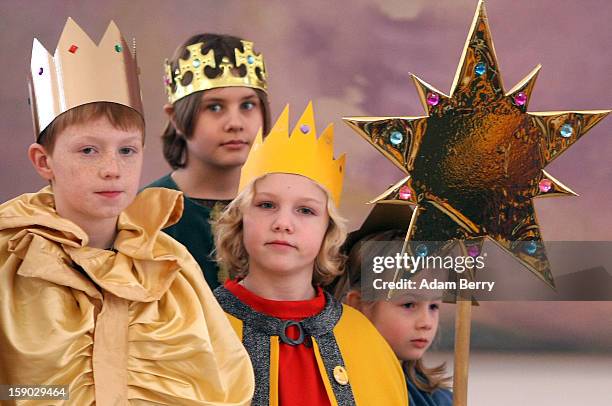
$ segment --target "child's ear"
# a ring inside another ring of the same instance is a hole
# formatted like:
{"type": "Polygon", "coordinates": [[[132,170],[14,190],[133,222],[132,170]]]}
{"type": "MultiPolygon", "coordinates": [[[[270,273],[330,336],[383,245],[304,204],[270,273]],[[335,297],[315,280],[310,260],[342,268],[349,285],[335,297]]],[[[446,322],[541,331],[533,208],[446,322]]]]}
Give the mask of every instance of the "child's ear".
{"type": "Polygon", "coordinates": [[[28,156],[38,174],[46,180],[51,181],[54,176],[53,171],[50,164],[50,155],[42,145],[37,143],[33,143],[35,144],[31,144],[28,150],[28,156]]]}
{"type": "Polygon", "coordinates": [[[361,298],[361,294],[359,290],[357,290],[351,289],[347,294],[345,299],[345,303],[352,307],[356,309],[361,310],[362,301],[361,298]]]}
{"type": "Polygon", "coordinates": [[[177,133],[182,134],[182,132],[177,126],[175,120],[175,111],[173,105],[168,103],[163,106],[163,110],[166,115],[167,115],[170,122],[177,132],[177,133]]]}

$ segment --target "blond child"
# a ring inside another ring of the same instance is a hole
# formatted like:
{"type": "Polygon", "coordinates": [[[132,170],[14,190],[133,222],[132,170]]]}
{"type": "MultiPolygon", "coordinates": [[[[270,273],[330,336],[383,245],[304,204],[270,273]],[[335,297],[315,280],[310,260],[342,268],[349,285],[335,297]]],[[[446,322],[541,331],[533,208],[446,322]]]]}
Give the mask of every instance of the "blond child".
{"type": "MultiPolygon", "coordinates": [[[[182,208],[181,192],[153,188],[137,195],[143,156],[144,126],[135,59],[113,22],[98,46],[69,18],[53,57],[35,40],[32,58],[31,99],[37,137],[28,154],[37,172],[50,184],[39,192],[22,195],[0,205],[0,383],[16,388],[22,385],[61,385],[52,404],[89,405],[145,404],[200,405],[249,405],[253,390],[253,374],[249,358],[205,282],[197,264],[184,247],[160,231],[180,219],[182,208]]],[[[9,396],[7,405],[19,400],[9,396]]],[[[22,398],[18,404],[30,404],[22,398]]]]}
{"type": "Polygon", "coordinates": [[[344,222],[337,212],[344,171],[344,157],[333,160],[333,135],[331,125],[317,140],[312,109],[310,104],[288,137],[288,109],[284,111],[265,141],[258,137],[242,170],[239,195],[222,214],[214,228],[218,259],[233,278],[215,290],[215,294],[248,351],[254,366],[256,386],[253,405],[407,405],[407,394],[399,364],[392,351],[373,326],[358,312],[341,304],[321,289],[341,272],[343,259],[339,249],[345,238],[344,222]]]}

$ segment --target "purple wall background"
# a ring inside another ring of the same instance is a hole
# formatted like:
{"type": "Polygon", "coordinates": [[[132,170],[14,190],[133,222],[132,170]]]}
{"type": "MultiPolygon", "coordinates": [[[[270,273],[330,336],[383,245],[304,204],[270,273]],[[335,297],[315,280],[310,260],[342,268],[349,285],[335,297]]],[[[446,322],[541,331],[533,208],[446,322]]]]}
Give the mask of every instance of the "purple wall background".
{"type": "MultiPolygon", "coordinates": [[[[128,40],[136,36],[147,125],[147,148],[142,181],[143,185],[169,171],[162,156],[159,135],[165,123],[161,108],[166,98],[162,85],[162,62],[185,37],[200,31],[228,32],[254,40],[257,50],[264,53],[269,71],[273,117],[277,116],[286,102],[291,104],[294,122],[309,99],[314,101],[319,131],[330,121],[336,124],[336,151],[349,153],[342,211],[356,228],[370,209],[362,204],[398,180],[402,174],[340,121],[340,117],[358,115],[422,115],[423,110],[407,73],[411,72],[445,92],[449,91],[477,2],[473,0],[407,1],[325,0],[298,1],[116,1],[3,1],[0,5],[1,38],[0,55],[4,65],[0,102],[2,145],[0,165],[0,201],[44,186],[27,161],[26,151],[33,138],[25,77],[29,66],[32,38],[37,37],[52,53],[67,17],[72,16],[97,42],[112,18],[128,40]]],[[[543,65],[530,104],[530,111],[612,109],[612,46],[612,2],[605,0],[489,0],[486,7],[505,86],[508,91],[539,62],[543,65]]],[[[612,167],[608,161],[612,153],[612,119],[608,117],[546,170],[582,196],[575,198],[543,199],[535,204],[545,240],[612,240],[612,167]]],[[[489,303],[475,310],[474,318],[488,326],[531,331],[525,342],[536,340],[570,346],[612,348],[612,303],[551,303],[511,304],[489,303]]]]}

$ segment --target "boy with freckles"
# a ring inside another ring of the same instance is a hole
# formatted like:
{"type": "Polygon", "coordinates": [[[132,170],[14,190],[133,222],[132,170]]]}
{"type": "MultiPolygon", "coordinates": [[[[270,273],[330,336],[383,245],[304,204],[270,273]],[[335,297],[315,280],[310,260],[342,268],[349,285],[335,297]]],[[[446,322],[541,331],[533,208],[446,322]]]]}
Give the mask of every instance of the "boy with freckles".
{"type": "Polygon", "coordinates": [[[32,54],[31,93],[36,139],[27,153],[36,171],[50,185],[35,193],[24,194],[0,205],[0,385],[67,385],[66,395],[52,404],[90,405],[145,404],[190,405],[247,405],[253,395],[253,373],[249,358],[203,278],[200,268],[185,248],[160,230],[178,221],[183,209],[182,193],[156,187],[137,194],[143,159],[144,125],[135,60],[113,22],[98,46],[69,18],[53,58],[36,40],[32,54]]]}

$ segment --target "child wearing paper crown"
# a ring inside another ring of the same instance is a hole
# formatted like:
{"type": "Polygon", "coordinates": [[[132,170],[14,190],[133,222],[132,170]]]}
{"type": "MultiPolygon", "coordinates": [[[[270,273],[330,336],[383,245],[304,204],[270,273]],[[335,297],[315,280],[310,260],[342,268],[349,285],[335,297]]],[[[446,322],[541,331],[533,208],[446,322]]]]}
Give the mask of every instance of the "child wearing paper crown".
{"type": "Polygon", "coordinates": [[[214,245],[209,221],[215,210],[225,207],[236,195],[241,168],[258,131],[263,128],[264,134],[268,132],[270,117],[266,81],[267,77],[262,55],[254,52],[252,43],[233,36],[206,33],[192,36],[177,49],[172,59],[166,62],[165,82],[169,103],[163,107],[170,120],[162,137],[164,156],[174,171],[149,185],[183,191],[185,195],[185,206],[183,217],[175,224],[163,230],[186,246],[202,268],[207,281],[213,290],[227,276],[218,274],[217,264],[211,257],[214,245]]]}
{"type": "Polygon", "coordinates": [[[341,272],[343,259],[339,249],[346,236],[343,220],[338,213],[344,170],[344,157],[334,160],[333,155],[333,133],[330,125],[317,141],[312,108],[310,104],[288,137],[288,109],[285,110],[265,140],[259,134],[242,170],[238,196],[223,212],[214,226],[218,261],[227,268],[233,278],[215,290],[215,294],[250,355],[255,372],[256,385],[253,405],[407,405],[407,396],[400,365],[388,345],[366,318],[357,311],[339,303],[321,288],[341,272]]]}
{"type": "MultiPolygon", "coordinates": [[[[387,341],[402,364],[408,392],[410,406],[452,406],[452,393],[448,388],[449,377],[445,377],[445,364],[430,368],[424,365],[422,358],[434,339],[438,329],[440,301],[432,292],[418,292],[425,294],[418,296],[413,292],[395,291],[391,299],[387,300],[386,292],[374,291],[369,284],[362,283],[363,261],[375,257],[394,257],[403,244],[411,215],[411,208],[406,205],[378,204],[374,208],[360,229],[350,233],[344,248],[348,255],[346,267],[347,271],[334,282],[335,297],[360,311],[372,322],[387,341]]],[[[385,276],[377,273],[377,277],[385,276]]]]}
{"type": "MultiPolygon", "coordinates": [[[[180,219],[182,208],[182,193],[161,188],[149,189],[136,196],[143,158],[144,125],[135,58],[113,22],[98,46],[74,22],[68,19],[53,58],[35,39],[31,67],[31,101],[37,138],[29,149],[29,157],[38,173],[51,184],[38,192],[22,195],[0,206],[0,385],[65,385],[63,395],[52,404],[90,405],[147,404],[187,405],[247,405],[252,397],[254,384],[251,361],[202,277],[201,269],[183,246],[160,231],[180,219]]],[[[29,402],[8,399],[8,404],[29,402]]]]}

